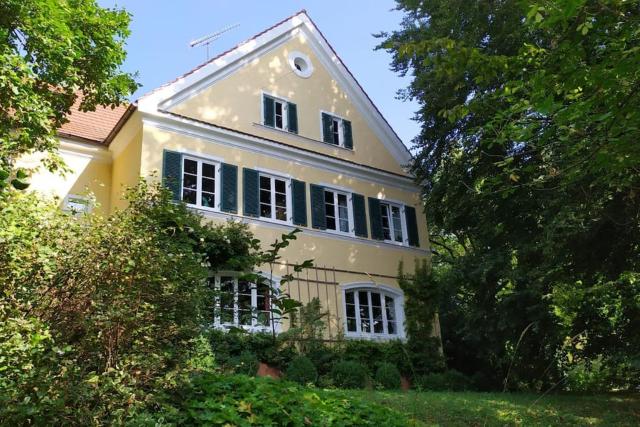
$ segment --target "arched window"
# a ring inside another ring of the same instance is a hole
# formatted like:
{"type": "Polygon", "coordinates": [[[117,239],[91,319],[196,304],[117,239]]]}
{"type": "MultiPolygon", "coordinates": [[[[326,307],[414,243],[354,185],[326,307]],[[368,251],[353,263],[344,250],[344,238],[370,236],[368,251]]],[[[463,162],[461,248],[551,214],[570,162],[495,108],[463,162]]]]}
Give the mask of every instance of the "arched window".
{"type": "Polygon", "coordinates": [[[404,338],[404,329],[403,325],[404,317],[403,308],[404,302],[401,290],[382,285],[370,284],[352,284],[343,286],[343,303],[345,319],[344,325],[346,337],[385,338],[404,338]]]}
{"type": "Polygon", "coordinates": [[[216,292],[216,298],[214,312],[214,326],[227,329],[231,327],[243,328],[255,332],[267,332],[272,330],[272,321],[278,330],[279,320],[272,314],[271,295],[272,290],[266,281],[251,282],[233,274],[214,275],[210,280],[216,292]]]}

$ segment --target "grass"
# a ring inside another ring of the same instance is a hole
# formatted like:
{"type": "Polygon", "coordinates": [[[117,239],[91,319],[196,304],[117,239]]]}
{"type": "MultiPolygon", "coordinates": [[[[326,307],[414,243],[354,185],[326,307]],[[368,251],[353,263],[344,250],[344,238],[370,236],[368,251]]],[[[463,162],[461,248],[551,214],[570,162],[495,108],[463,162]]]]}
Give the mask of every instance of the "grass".
{"type": "Polygon", "coordinates": [[[548,395],[533,404],[539,396],[534,394],[516,393],[438,392],[389,392],[366,390],[364,391],[353,391],[354,395],[368,401],[374,401],[403,413],[412,419],[418,426],[499,426],[512,425],[535,426],[565,425],[588,426],[633,426],[640,425],[640,395],[635,394],[615,395],[548,395]]]}

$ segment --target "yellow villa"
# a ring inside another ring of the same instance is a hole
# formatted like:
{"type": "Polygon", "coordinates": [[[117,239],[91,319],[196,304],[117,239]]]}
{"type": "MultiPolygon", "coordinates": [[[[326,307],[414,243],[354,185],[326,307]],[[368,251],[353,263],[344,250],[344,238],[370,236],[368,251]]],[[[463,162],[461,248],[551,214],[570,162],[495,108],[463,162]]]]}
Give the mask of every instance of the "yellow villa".
{"type": "MultiPolygon", "coordinates": [[[[281,253],[284,261],[276,266],[276,278],[292,272],[291,266],[313,258],[315,267],[304,270],[284,290],[303,303],[317,297],[329,315],[328,335],[372,339],[405,339],[403,308],[404,298],[397,280],[398,263],[402,260],[410,269],[415,261],[429,257],[427,228],[419,189],[406,169],[411,154],[304,10],[280,22],[243,43],[145,95],[129,106],[86,113],[74,112],[59,133],[61,156],[73,172],[63,177],[42,172],[33,176],[32,187],[42,192],[59,196],[62,209],[85,210],[98,209],[106,214],[123,207],[122,192],[141,177],[164,180],[176,200],[181,200],[209,221],[245,221],[265,246],[297,227],[301,229],[297,239],[281,253]]],[[[239,280],[231,273],[221,273],[214,281],[227,296],[214,321],[218,327],[242,327],[252,331],[271,330],[268,317],[242,314],[268,309],[268,300],[257,286],[239,280]]],[[[286,321],[276,327],[286,329],[286,321]]]]}

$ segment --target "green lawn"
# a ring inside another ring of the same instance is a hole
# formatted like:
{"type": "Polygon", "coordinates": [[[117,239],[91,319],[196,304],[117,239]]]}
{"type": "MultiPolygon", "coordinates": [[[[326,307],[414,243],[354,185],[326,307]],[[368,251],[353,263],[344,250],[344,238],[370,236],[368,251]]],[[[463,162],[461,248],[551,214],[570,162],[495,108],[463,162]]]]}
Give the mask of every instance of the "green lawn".
{"type": "Polygon", "coordinates": [[[552,395],[544,397],[534,404],[539,395],[519,393],[515,394],[458,392],[409,392],[353,391],[355,395],[369,401],[374,401],[397,410],[415,420],[417,425],[468,426],[494,426],[517,425],[530,426],[577,425],[583,426],[640,425],[640,395],[605,395],[589,396],[567,395],[552,395]]]}

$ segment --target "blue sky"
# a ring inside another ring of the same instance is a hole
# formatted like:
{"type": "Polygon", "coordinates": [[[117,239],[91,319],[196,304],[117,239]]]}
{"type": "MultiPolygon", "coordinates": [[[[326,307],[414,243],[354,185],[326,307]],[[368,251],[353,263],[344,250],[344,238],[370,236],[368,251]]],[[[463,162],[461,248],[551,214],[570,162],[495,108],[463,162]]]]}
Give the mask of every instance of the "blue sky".
{"type": "Polygon", "coordinates": [[[403,14],[392,10],[396,3],[392,0],[357,1],[349,0],[335,1],[331,0],[305,1],[283,0],[184,0],[180,1],[136,0],[98,0],[101,5],[110,7],[117,5],[123,7],[133,15],[131,27],[132,34],[128,40],[128,58],[124,67],[128,71],[139,71],[139,81],[143,86],[134,96],[134,98],[180,75],[206,60],[206,48],[189,48],[190,41],[233,24],[241,24],[210,45],[211,56],[221,52],[248,38],[300,10],[305,9],[405,143],[410,145],[410,140],[419,132],[418,124],[411,119],[418,105],[396,99],[396,91],[406,86],[410,80],[401,78],[389,69],[391,57],[385,51],[373,51],[378,41],[371,35],[384,30],[389,31],[398,28],[403,14]]]}

